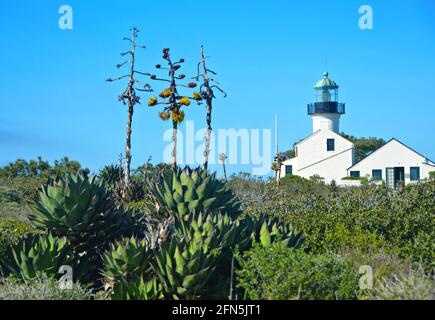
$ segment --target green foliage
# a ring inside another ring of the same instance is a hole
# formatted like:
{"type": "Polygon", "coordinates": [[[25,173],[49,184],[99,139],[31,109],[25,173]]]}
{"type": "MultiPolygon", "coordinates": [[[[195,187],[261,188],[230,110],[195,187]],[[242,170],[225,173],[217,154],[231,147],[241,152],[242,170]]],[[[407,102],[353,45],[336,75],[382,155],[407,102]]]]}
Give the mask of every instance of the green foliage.
{"type": "Polygon", "coordinates": [[[283,152],[281,152],[278,154],[281,158],[282,157],[287,160],[288,159],[294,158],[295,156],[295,152],[292,148],[292,150],[288,150],[283,152]]]}
{"type": "Polygon", "coordinates": [[[161,284],[157,280],[157,278],[153,278],[147,281],[144,280],[143,276],[140,276],[129,281],[122,279],[120,283],[116,284],[110,297],[114,300],[158,300],[164,298],[161,284]]]}
{"type": "Polygon", "coordinates": [[[153,270],[157,275],[162,285],[166,297],[174,299],[197,299],[207,288],[207,284],[215,269],[220,253],[218,248],[210,248],[209,250],[200,242],[188,242],[182,239],[178,241],[174,239],[170,242],[166,242],[161,245],[160,250],[156,252],[155,259],[152,263],[153,270]]]}
{"type": "Polygon", "coordinates": [[[330,187],[317,184],[302,188],[284,184],[277,188],[273,184],[259,183],[251,181],[234,184],[237,197],[242,201],[245,213],[257,217],[262,213],[279,218],[284,222],[290,223],[304,233],[305,244],[317,253],[336,252],[340,250],[347,241],[351,247],[353,242],[363,244],[367,239],[367,250],[373,250],[382,245],[385,250],[395,250],[404,246],[414,239],[420,231],[429,234],[434,233],[433,222],[433,212],[435,212],[435,185],[432,181],[409,185],[398,190],[392,190],[382,185],[378,186],[371,185],[357,188],[338,188],[332,192],[330,187]],[[346,240],[335,239],[333,235],[336,228],[340,228],[351,237],[346,240]],[[364,241],[363,232],[368,236],[364,241]],[[354,235],[355,241],[351,239],[354,235]]]}
{"type": "Polygon", "coordinates": [[[80,257],[80,271],[84,274],[96,272],[100,264],[100,254],[107,248],[110,243],[131,231],[132,221],[122,208],[116,206],[112,197],[106,191],[102,184],[96,181],[95,177],[88,178],[80,174],[72,176],[68,175],[63,178],[58,177],[49,184],[44,186],[40,194],[40,200],[33,205],[29,218],[35,227],[43,231],[47,230],[59,237],[65,236],[76,252],[80,257]]]}
{"type": "Polygon", "coordinates": [[[435,171],[431,171],[430,173],[429,171],[429,180],[435,181],[435,171]]]}
{"type": "Polygon", "coordinates": [[[18,220],[9,220],[0,221],[0,270],[4,273],[8,272],[4,266],[4,263],[10,263],[10,259],[9,250],[10,247],[18,244],[21,238],[27,233],[32,231],[31,227],[28,223],[18,220]]]}
{"type": "Polygon", "coordinates": [[[417,263],[428,272],[432,272],[435,271],[435,232],[427,233],[420,231],[408,244],[402,247],[399,254],[403,257],[410,257],[413,261],[413,262],[417,263]]]}
{"type": "Polygon", "coordinates": [[[326,229],[324,236],[324,243],[328,243],[328,251],[335,253],[339,253],[344,251],[349,248],[368,251],[375,254],[380,252],[384,248],[388,246],[387,242],[374,232],[368,231],[363,232],[360,226],[356,226],[353,230],[349,230],[343,223],[339,222],[330,228],[326,229]]]}
{"type": "Polygon", "coordinates": [[[236,218],[240,213],[240,205],[236,202],[231,190],[227,188],[224,183],[215,178],[215,174],[210,174],[202,168],[191,169],[187,166],[184,170],[178,169],[172,171],[168,174],[160,174],[157,182],[149,182],[149,192],[154,201],[157,210],[169,215],[173,212],[182,217],[193,211],[199,212],[206,211],[219,211],[230,216],[232,218],[236,218]]]}
{"type": "Polygon", "coordinates": [[[114,191],[118,183],[122,180],[124,176],[124,172],[123,168],[118,165],[106,165],[101,169],[99,170],[98,177],[99,181],[101,181],[104,185],[107,190],[109,190],[114,191]]]}
{"type": "Polygon", "coordinates": [[[59,160],[55,160],[52,166],[47,162],[41,159],[39,156],[37,160],[30,160],[28,163],[26,160],[20,159],[17,160],[0,169],[0,177],[12,178],[21,177],[44,177],[46,178],[52,176],[70,174],[76,174],[80,172],[86,175],[89,173],[89,169],[81,167],[80,163],[76,161],[71,161],[68,157],[64,157],[59,160]]]}
{"type": "Polygon", "coordinates": [[[144,282],[142,276],[145,272],[149,273],[149,261],[152,255],[152,251],[146,239],[140,240],[134,237],[129,238],[125,238],[111,245],[110,249],[103,255],[104,267],[102,273],[105,279],[104,281],[112,290],[112,299],[137,299],[144,294],[146,298],[149,293],[146,289],[150,286],[144,282]]]}
{"type": "Polygon", "coordinates": [[[259,243],[262,247],[267,247],[274,243],[278,243],[284,247],[299,248],[303,242],[303,234],[298,230],[288,223],[284,223],[277,218],[271,218],[263,214],[262,214],[257,218],[247,217],[240,222],[239,227],[239,233],[240,237],[238,240],[239,249],[246,250],[252,247],[255,243],[259,243]]]}
{"type": "Polygon", "coordinates": [[[46,178],[40,177],[24,177],[6,178],[0,178],[0,218],[24,218],[28,212],[28,204],[36,199],[41,185],[46,182],[46,178]]]}
{"type": "Polygon", "coordinates": [[[11,278],[5,279],[0,279],[0,300],[86,300],[97,299],[100,297],[92,293],[92,290],[85,287],[77,283],[73,284],[73,288],[68,290],[60,289],[58,283],[55,279],[42,275],[42,276],[25,282],[19,281],[16,279],[11,278]]]}
{"type": "Polygon", "coordinates": [[[342,180],[346,180],[357,181],[361,180],[363,177],[345,176],[347,177],[343,177],[342,180]]]}
{"type": "Polygon", "coordinates": [[[22,280],[32,280],[45,274],[52,277],[57,276],[60,266],[67,265],[73,266],[75,261],[74,253],[67,241],[65,237],[60,238],[54,237],[50,234],[46,235],[34,234],[28,234],[16,245],[11,248],[11,251],[13,259],[6,261],[7,266],[13,275],[22,280]]]}
{"type": "Polygon", "coordinates": [[[55,161],[53,165],[41,159],[27,161],[20,159],[0,169],[0,218],[22,218],[26,216],[28,212],[28,204],[38,199],[39,190],[41,186],[47,182],[50,176],[62,175],[64,174],[82,172],[84,175],[89,173],[89,169],[83,169],[79,163],[75,161],[70,161],[66,156],[59,161],[55,161]]]}
{"type": "Polygon", "coordinates": [[[174,216],[174,235],[171,241],[163,242],[155,254],[155,260],[151,262],[153,270],[162,284],[165,297],[173,299],[196,299],[202,297],[208,293],[222,297],[223,292],[211,292],[210,288],[216,284],[212,279],[220,279],[231,261],[231,248],[237,244],[237,226],[227,215],[215,214],[210,212],[198,213],[192,212],[187,217],[174,216]]]}
{"type": "Polygon", "coordinates": [[[257,246],[241,255],[236,256],[241,268],[236,272],[238,287],[244,290],[246,298],[251,299],[280,300],[295,299],[312,300],[335,299],[354,299],[358,297],[358,275],[349,263],[337,260],[329,256],[308,254],[299,249],[287,248],[277,244],[267,247],[257,246]]]}

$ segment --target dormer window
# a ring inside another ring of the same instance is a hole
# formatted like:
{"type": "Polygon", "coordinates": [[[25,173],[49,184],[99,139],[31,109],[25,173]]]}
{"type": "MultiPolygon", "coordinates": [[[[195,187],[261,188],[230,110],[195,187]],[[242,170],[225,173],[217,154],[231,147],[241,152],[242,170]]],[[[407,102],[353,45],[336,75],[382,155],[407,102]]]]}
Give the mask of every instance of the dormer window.
{"type": "Polygon", "coordinates": [[[335,139],[327,139],[327,151],[335,151],[335,139]]]}

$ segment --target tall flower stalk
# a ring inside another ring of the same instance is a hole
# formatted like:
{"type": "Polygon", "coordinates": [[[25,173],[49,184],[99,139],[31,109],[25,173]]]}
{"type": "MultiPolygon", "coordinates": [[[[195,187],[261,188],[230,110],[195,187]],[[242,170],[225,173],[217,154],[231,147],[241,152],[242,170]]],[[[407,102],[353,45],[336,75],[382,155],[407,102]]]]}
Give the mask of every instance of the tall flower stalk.
{"type": "Polygon", "coordinates": [[[203,165],[205,170],[209,169],[208,168],[208,163],[210,151],[210,144],[212,128],[211,124],[212,118],[212,110],[214,94],[213,89],[214,88],[220,91],[226,98],[227,94],[218,86],[220,82],[210,77],[209,73],[215,75],[217,73],[211,70],[206,67],[206,59],[204,53],[203,46],[201,46],[200,54],[201,56],[201,60],[198,64],[196,80],[197,82],[201,76],[203,82],[200,87],[201,96],[205,100],[206,104],[206,138],[204,154],[204,161],[203,165]],[[202,74],[200,70],[201,70],[202,68],[202,74]]]}
{"type": "Polygon", "coordinates": [[[132,120],[133,120],[134,108],[136,104],[140,104],[140,98],[137,94],[137,91],[150,92],[152,91],[150,84],[144,84],[135,78],[136,74],[145,75],[149,76],[151,74],[138,71],[135,68],[136,48],[145,48],[145,46],[139,45],[136,44],[136,40],[139,30],[135,28],[130,29],[132,33],[131,38],[124,38],[122,39],[131,42],[131,50],[121,53],[121,56],[128,56],[131,58],[117,65],[118,69],[129,63],[130,66],[129,73],[116,78],[110,78],[105,81],[111,82],[127,78],[129,79],[126,89],[123,92],[118,98],[123,104],[128,106],[128,115],[126,133],[125,162],[124,189],[130,187],[131,148],[132,120]]]}
{"type": "Polygon", "coordinates": [[[202,100],[201,94],[198,92],[194,92],[192,97],[184,96],[179,94],[178,88],[182,87],[189,88],[195,88],[197,85],[194,81],[187,84],[181,84],[176,82],[183,79],[187,76],[179,72],[181,65],[186,61],[182,58],[175,62],[172,59],[169,52],[170,48],[163,48],[163,58],[168,66],[163,66],[159,64],[155,65],[156,69],[168,71],[168,78],[160,78],[155,75],[149,76],[152,80],[165,82],[168,86],[159,94],[160,100],[155,96],[150,98],[148,102],[148,106],[163,105],[163,111],[159,113],[160,118],[165,121],[171,119],[173,131],[172,134],[172,165],[174,169],[177,168],[177,137],[178,125],[184,120],[185,114],[182,108],[190,105],[191,99],[195,100],[200,104],[202,100]]]}

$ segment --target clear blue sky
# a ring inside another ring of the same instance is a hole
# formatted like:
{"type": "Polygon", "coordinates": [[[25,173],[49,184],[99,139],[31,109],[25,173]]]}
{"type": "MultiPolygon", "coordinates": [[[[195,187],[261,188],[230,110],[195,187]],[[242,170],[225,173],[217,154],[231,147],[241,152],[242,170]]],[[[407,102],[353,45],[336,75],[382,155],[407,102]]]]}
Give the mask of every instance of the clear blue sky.
{"type": "MultiPolygon", "coordinates": [[[[312,85],[322,77],[327,55],[329,76],[340,85],[339,98],[347,105],[347,114],[341,118],[341,131],[357,136],[395,137],[433,160],[435,156],[434,130],[435,102],[435,0],[303,1],[272,0],[268,1],[178,1],[78,1],[74,0],[52,1],[2,1],[0,13],[1,48],[0,53],[0,166],[19,158],[30,159],[39,156],[52,161],[66,155],[95,170],[106,164],[117,162],[118,155],[124,150],[126,115],[126,108],[116,100],[122,89],[123,83],[109,84],[103,80],[119,74],[114,66],[122,60],[118,53],[128,48],[121,38],[129,35],[129,28],[134,25],[141,30],[139,40],[148,47],[137,56],[139,68],[149,72],[161,59],[161,48],[170,47],[175,55],[186,58],[185,74],[193,75],[201,43],[211,57],[209,66],[218,72],[222,87],[229,93],[227,98],[219,98],[215,101],[214,128],[273,128],[275,112],[280,116],[280,147],[282,151],[291,148],[293,143],[311,133],[311,120],[306,114],[306,104],[312,101],[312,85]],[[372,5],[374,12],[374,30],[359,30],[358,25],[358,8],[364,4],[372,5]],[[58,7],[64,3],[74,8],[74,30],[58,29],[58,7]]],[[[162,141],[163,131],[171,126],[157,117],[157,109],[150,109],[145,104],[136,108],[133,126],[133,167],[143,163],[152,154],[154,163],[161,161],[163,149],[168,143],[162,141]]],[[[204,123],[204,108],[193,105],[187,111],[186,120],[195,120],[195,126],[204,123]]],[[[250,170],[249,166],[230,166],[229,171],[250,170]]]]}

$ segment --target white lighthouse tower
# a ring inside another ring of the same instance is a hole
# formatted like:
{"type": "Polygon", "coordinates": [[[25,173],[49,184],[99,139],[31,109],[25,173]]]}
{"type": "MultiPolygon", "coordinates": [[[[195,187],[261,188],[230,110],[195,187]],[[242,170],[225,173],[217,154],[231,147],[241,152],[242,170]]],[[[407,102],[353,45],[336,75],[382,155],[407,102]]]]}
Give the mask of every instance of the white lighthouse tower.
{"type": "Polygon", "coordinates": [[[328,71],[323,74],[323,79],[319,80],[314,87],[314,103],[308,104],[308,115],[312,116],[313,128],[313,132],[323,129],[328,129],[338,134],[339,132],[339,121],[342,114],[345,114],[345,103],[338,103],[338,90],[339,86],[332,80],[329,77],[328,71]]]}

